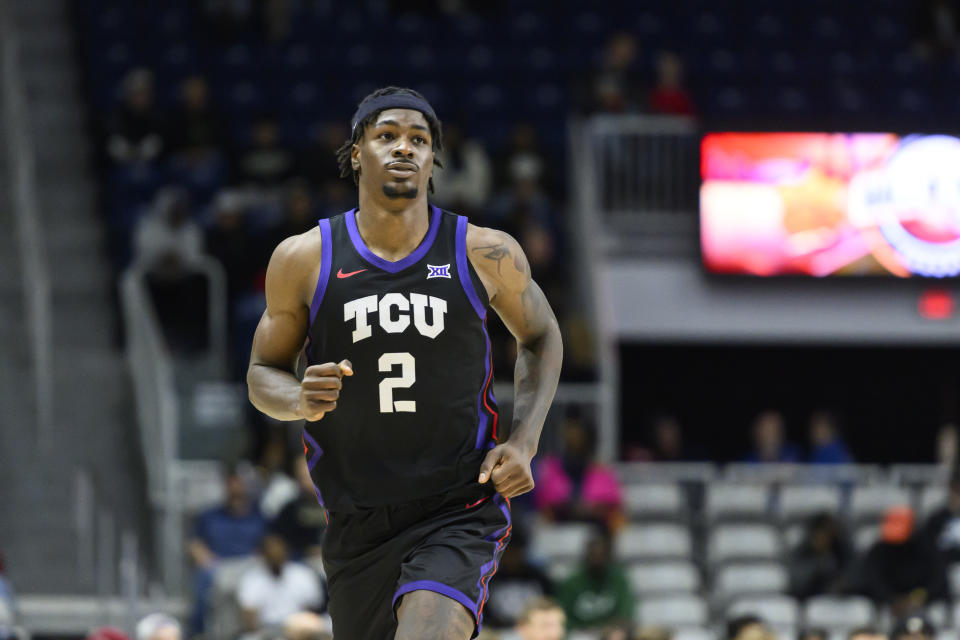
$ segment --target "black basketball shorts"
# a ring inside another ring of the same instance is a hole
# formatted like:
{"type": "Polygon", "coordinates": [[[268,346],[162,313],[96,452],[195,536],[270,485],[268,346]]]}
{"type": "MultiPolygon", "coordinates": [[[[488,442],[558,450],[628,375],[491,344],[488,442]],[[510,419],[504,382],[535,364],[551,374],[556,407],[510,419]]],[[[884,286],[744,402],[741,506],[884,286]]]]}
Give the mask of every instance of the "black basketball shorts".
{"type": "Polygon", "coordinates": [[[332,513],[323,543],[323,559],[328,583],[329,611],[333,621],[333,634],[339,640],[393,640],[397,625],[396,613],[404,594],[417,590],[433,591],[459,602],[471,613],[475,622],[474,638],[479,633],[488,586],[510,537],[511,519],[509,502],[486,485],[475,484],[465,490],[429,499],[353,513],[332,513]]]}

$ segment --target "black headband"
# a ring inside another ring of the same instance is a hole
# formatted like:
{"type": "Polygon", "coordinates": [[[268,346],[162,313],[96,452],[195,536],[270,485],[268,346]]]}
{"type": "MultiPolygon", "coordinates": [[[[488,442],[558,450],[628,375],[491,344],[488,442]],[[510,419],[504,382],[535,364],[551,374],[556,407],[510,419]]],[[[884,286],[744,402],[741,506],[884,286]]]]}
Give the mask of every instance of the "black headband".
{"type": "Polygon", "coordinates": [[[428,102],[424,99],[408,94],[392,94],[377,97],[361,103],[352,120],[351,135],[355,136],[357,128],[362,120],[373,113],[393,108],[404,108],[419,111],[427,117],[437,120],[436,114],[428,102]]]}

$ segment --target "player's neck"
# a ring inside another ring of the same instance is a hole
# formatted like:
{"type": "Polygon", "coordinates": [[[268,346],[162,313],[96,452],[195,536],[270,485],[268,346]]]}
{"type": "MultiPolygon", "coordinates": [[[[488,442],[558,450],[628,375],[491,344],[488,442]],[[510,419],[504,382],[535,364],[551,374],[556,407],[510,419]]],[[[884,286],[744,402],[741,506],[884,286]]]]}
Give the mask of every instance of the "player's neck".
{"type": "Polygon", "coordinates": [[[427,233],[430,222],[429,209],[426,199],[419,198],[405,202],[403,206],[395,208],[385,208],[379,203],[361,193],[359,207],[356,213],[357,228],[365,244],[374,254],[388,261],[397,261],[403,259],[417,248],[427,233]]]}

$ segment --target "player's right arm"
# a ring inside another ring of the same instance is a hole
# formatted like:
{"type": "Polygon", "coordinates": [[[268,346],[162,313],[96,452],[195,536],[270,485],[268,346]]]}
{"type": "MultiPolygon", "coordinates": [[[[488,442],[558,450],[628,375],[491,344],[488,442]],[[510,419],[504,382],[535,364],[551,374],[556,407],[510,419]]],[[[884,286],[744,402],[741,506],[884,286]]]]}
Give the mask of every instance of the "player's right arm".
{"type": "Polygon", "coordinates": [[[273,253],[266,274],[266,309],[255,332],[247,375],[248,393],[251,402],[257,409],[278,420],[318,420],[336,407],[343,375],[353,375],[349,361],[333,362],[307,367],[302,383],[297,376],[297,363],[307,335],[309,316],[309,302],[319,273],[320,235],[318,228],[297,236],[293,236],[280,243],[273,253]]]}

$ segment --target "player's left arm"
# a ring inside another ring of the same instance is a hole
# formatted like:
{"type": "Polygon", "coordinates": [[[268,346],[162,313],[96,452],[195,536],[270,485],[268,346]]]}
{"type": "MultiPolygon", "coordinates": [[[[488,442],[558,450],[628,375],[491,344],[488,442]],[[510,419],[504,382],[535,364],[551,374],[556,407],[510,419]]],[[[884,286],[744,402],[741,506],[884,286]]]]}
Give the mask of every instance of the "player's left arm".
{"type": "Polygon", "coordinates": [[[543,292],[532,278],[529,264],[517,241],[504,232],[470,225],[467,234],[467,254],[487,290],[490,303],[517,341],[518,354],[515,369],[514,416],[508,439],[489,451],[480,468],[479,483],[492,480],[497,491],[508,498],[528,492],[534,487],[531,462],[537,451],[541,430],[556,390],[561,367],[563,346],[557,320],[543,292]]]}

